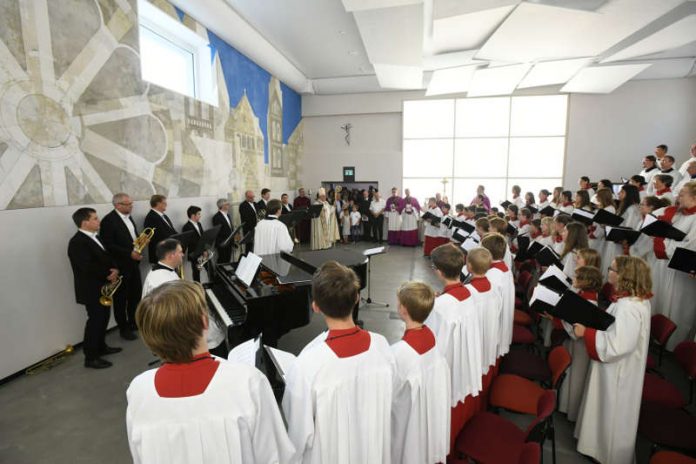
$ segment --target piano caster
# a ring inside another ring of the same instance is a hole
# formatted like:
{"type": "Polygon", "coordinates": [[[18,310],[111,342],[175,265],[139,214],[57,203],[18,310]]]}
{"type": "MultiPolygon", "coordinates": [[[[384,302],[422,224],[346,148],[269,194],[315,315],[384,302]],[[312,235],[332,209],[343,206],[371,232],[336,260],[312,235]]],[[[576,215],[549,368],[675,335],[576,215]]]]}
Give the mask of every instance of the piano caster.
{"type": "Polygon", "coordinates": [[[385,307],[385,308],[390,307],[388,303],[373,301],[369,296],[366,298],[361,298],[361,299],[365,304],[365,306],[372,305],[370,306],[385,307]]]}

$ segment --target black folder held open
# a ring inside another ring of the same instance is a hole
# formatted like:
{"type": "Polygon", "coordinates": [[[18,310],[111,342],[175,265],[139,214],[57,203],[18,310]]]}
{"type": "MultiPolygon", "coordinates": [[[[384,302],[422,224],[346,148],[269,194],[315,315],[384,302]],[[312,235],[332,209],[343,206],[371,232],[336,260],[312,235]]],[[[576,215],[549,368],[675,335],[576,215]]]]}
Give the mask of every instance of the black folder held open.
{"type": "Polygon", "coordinates": [[[696,274],[696,251],[679,247],[675,251],[667,267],[690,274],[696,274]]]}
{"type": "Polygon", "coordinates": [[[557,305],[548,313],[571,324],[579,323],[587,327],[604,331],[614,323],[615,319],[612,315],[604,311],[592,303],[586,300],[571,290],[567,290],[562,296],[557,305]]]}
{"type": "Polygon", "coordinates": [[[620,243],[627,241],[629,245],[634,244],[638,239],[641,233],[642,232],[625,227],[614,227],[606,226],[606,239],[613,242],[620,243]]]}
{"type": "Polygon", "coordinates": [[[654,220],[652,216],[646,216],[643,227],[641,228],[641,232],[652,237],[661,237],[681,241],[686,237],[686,233],[674,227],[667,222],[659,220],[654,220]],[[653,222],[650,222],[651,218],[653,222]]]}
{"type": "Polygon", "coordinates": [[[598,209],[594,217],[594,222],[603,225],[618,226],[624,221],[624,217],[609,212],[604,209],[598,209]]]}

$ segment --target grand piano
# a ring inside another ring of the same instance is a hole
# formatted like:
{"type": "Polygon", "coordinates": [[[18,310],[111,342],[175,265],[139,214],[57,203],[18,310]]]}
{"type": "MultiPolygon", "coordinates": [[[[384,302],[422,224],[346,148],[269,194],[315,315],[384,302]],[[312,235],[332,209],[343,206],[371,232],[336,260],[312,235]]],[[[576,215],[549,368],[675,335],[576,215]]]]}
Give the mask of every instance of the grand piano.
{"type": "MultiPolygon", "coordinates": [[[[262,333],[262,343],[276,348],[279,339],[291,330],[309,324],[311,313],[311,282],[313,273],[325,262],[333,260],[353,269],[359,277],[362,289],[366,284],[368,259],[359,252],[345,249],[330,249],[311,251],[296,251],[291,254],[283,253],[263,256],[259,272],[250,286],[244,285],[235,275],[237,263],[216,264],[213,281],[204,285],[211,314],[215,317],[222,327],[226,327],[228,348],[229,349],[262,333]]],[[[357,317],[357,306],[354,317],[357,317]]]]}

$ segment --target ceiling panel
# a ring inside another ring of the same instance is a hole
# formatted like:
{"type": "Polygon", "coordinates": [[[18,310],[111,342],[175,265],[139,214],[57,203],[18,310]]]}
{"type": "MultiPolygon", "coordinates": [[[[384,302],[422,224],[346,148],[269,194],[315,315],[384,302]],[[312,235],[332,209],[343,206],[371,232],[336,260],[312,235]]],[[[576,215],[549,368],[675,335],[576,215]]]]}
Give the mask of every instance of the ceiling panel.
{"type": "Polygon", "coordinates": [[[502,7],[514,7],[522,1],[520,0],[469,0],[465,1],[459,0],[432,0],[432,15],[434,20],[456,16],[465,15],[478,12],[485,10],[496,9],[502,7]]]}
{"type": "Polygon", "coordinates": [[[616,89],[639,73],[651,66],[651,64],[631,64],[629,65],[619,65],[588,67],[583,69],[566,84],[561,90],[561,92],[577,93],[609,93],[616,89]]]}
{"type": "Polygon", "coordinates": [[[318,79],[312,80],[312,84],[315,94],[325,95],[328,94],[343,94],[367,92],[377,92],[383,90],[380,85],[376,75],[371,75],[367,76],[358,76],[318,79]]]}
{"type": "Polygon", "coordinates": [[[471,97],[480,96],[505,95],[511,94],[530,68],[530,64],[516,64],[518,65],[504,66],[492,68],[478,69],[471,80],[467,96],[471,97]]]}
{"type": "Polygon", "coordinates": [[[356,11],[376,9],[387,8],[417,4],[421,4],[423,0],[341,0],[346,11],[351,12],[356,11]]]}
{"type": "Polygon", "coordinates": [[[515,6],[511,5],[440,19],[433,20],[433,37],[429,48],[434,54],[479,48],[511,12],[515,6]]]}
{"type": "Polygon", "coordinates": [[[421,66],[423,51],[423,5],[410,5],[399,7],[355,12],[354,16],[369,58],[371,63],[375,63],[408,66],[421,66]]]}
{"type": "Polygon", "coordinates": [[[627,47],[607,58],[603,62],[617,61],[660,52],[671,49],[683,46],[693,42],[696,35],[696,13],[686,17],[627,47]]]}
{"type": "Polygon", "coordinates": [[[696,57],[696,40],[686,45],[661,52],[643,56],[639,57],[640,60],[646,58],[650,59],[669,58],[696,57]]]}
{"type": "Polygon", "coordinates": [[[464,93],[469,89],[469,85],[477,66],[473,65],[438,70],[434,71],[429,83],[425,96],[441,95],[459,93],[464,93]]]}
{"type": "Polygon", "coordinates": [[[474,50],[468,50],[470,51],[457,52],[433,55],[423,57],[423,67],[427,70],[433,70],[461,66],[471,64],[482,64],[483,62],[472,59],[476,51],[474,50]]]}
{"type": "Polygon", "coordinates": [[[578,71],[593,62],[593,58],[582,58],[578,59],[543,62],[537,63],[524,78],[516,88],[525,88],[561,84],[565,83],[573,77],[578,71]]]}
{"type": "Polygon", "coordinates": [[[641,63],[651,64],[651,67],[638,74],[633,78],[634,80],[655,79],[680,78],[688,76],[692,69],[696,60],[693,58],[679,58],[677,59],[645,60],[640,60],[641,63]]]}
{"type": "Polygon", "coordinates": [[[374,68],[376,73],[379,84],[382,88],[389,89],[423,89],[423,73],[421,68],[417,67],[393,65],[389,64],[374,64],[374,68]]]}

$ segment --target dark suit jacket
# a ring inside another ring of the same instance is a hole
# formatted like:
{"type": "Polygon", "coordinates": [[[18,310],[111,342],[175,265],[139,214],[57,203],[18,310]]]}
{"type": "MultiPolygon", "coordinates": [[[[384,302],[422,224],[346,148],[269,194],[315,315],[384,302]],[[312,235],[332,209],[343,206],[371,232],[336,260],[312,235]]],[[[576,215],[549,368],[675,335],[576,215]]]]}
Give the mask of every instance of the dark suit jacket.
{"type": "Polygon", "coordinates": [[[148,248],[148,256],[149,262],[153,264],[157,263],[156,246],[159,242],[177,233],[176,229],[169,225],[159,214],[152,210],[150,210],[146,216],[144,222],[144,228],[151,227],[155,228],[153,237],[149,243],[148,248]]]}
{"type": "Polygon", "coordinates": [[[196,234],[194,226],[191,221],[187,221],[182,228],[182,232],[194,231],[195,234],[191,240],[187,252],[188,259],[192,262],[195,262],[199,255],[194,254],[198,245],[201,236],[204,230],[200,222],[197,223],[198,227],[198,231],[196,234]]]}
{"type": "MultiPolygon", "coordinates": [[[[101,221],[99,235],[102,242],[115,261],[121,273],[125,274],[137,272],[139,269],[139,262],[132,259],[130,254],[133,250],[133,240],[127,227],[116,210],[111,210],[101,221]]],[[[132,224],[137,238],[139,232],[131,216],[130,218],[132,224]]]]}
{"type": "Polygon", "coordinates": [[[76,302],[81,305],[98,304],[102,286],[106,284],[110,269],[117,267],[110,254],[104,250],[88,236],[78,230],[74,236],[69,240],[68,254],[73,272],[76,302]]]}
{"type": "Polygon", "coordinates": [[[267,210],[267,202],[264,200],[262,199],[257,202],[256,202],[255,206],[257,210],[258,211],[263,210],[267,210]]]}
{"type": "Polygon", "coordinates": [[[292,206],[292,205],[288,203],[287,205],[282,205],[281,214],[286,214],[292,212],[293,207],[292,206]]]}
{"type": "Polygon", "coordinates": [[[257,213],[248,202],[244,201],[239,205],[240,216],[241,220],[244,224],[243,230],[245,234],[251,231],[255,228],[257,221],[257,213]]]}
{"type": "Polygon", "coordinates": [[[228,212],[229,222],[224,218],[224,213],[221,211],[219,211],[213,216],[212,221],[213,227],[218,226],[219,224],[220,228],[217,237],[216,242],[218,245],[224,241],[229,237],[232,232],[231,223],[231,218],[228,212]]]}

